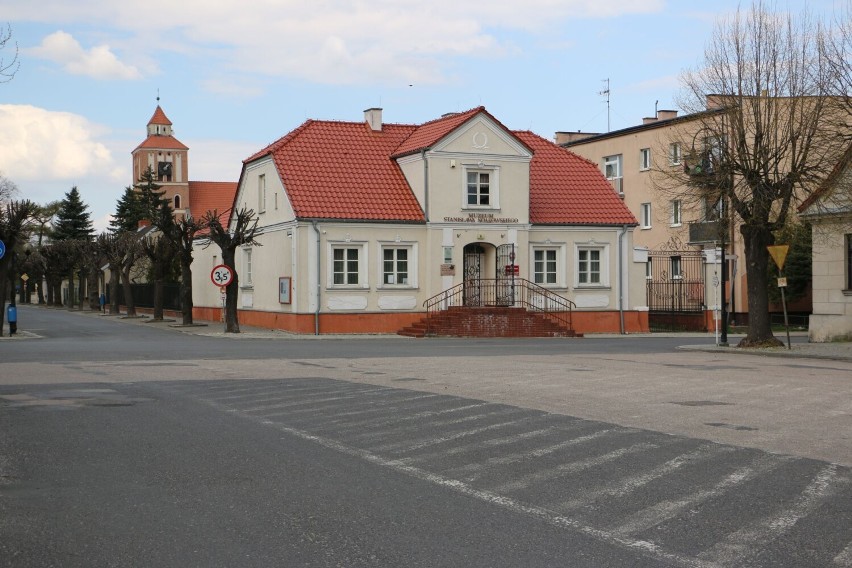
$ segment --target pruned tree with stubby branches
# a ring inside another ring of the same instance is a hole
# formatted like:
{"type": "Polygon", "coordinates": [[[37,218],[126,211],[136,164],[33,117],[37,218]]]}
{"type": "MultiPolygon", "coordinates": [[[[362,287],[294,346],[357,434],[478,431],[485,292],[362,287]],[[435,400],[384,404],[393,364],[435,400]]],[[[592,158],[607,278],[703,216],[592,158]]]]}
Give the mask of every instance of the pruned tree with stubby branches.
{"type": "MultiPolygon", "coordinates": [[[[5,305],[6,300],[10,298],[7,285],[16,279],[18,266],[14,265],[20,248],[26,241],[27,230],[38,209],[38,205],[28,200],[9,202],[0,206],[0,239],[5,245],[7,253],[0,260],[0,335],[1,337],[6,312],[5,305]]],[[[12,293],[14,293],[14,284],[12,284],[12,293]]]]}
{"type": "Polygon", "coordinates": [[[193,325],[192,265],[193,259],[193,247],[197,236],[205,227],[203,220],[197,220],[188,214],[178,219],[174,218],[171,208],[167,204],[160,209],[160,214],[154,223],[161,232],[161,238],[168,240],[175,251],[180,264],[181,273],[180,278],[180,293],[182,320],[182,325],[193,325]]]}
{"type": "Polygon", "coordinates": [[[682,73],[683,91],[679,106],[694,115],[688,139],[683,140],[684,152],[697,161],[676,173],[679,185],[693,196],[698,195],[720,202],[723,214],[739,231],[743,240],[747,275],[749,328],[740,346],[758,346],[780,344],[771,332],[767,286],[768,246],[775,243],[774,233],[784,227],[800,202],[816,191],[835,166],[845,148],[834,88],[834,72],[825,46],[832,32],[805,12],[797,15],[775,12],[766,2],[756,0],[748,10],[738,10],[734,15],[718,22],[698,68],[682,73]]]}
{"type": "Polygon", "coordinates": [[[209,211],[204,215],[202,222],[207,231],[210,242],[218,245],[222,253],[222,262],[231,269],[233,278],[226,288],[225,324],[227,333],[240,333],[237,309],[237,297],[239,276],[235,264],[235,252],[238,247],[247,245],[262,246],[254,239],[258,234],[258,219],[255,215],[254,210],[244,207],[230,215],[230,223],[227,227],[223,226],[221,218],[226,214],[221,215],[215,210],[209,211]]]}

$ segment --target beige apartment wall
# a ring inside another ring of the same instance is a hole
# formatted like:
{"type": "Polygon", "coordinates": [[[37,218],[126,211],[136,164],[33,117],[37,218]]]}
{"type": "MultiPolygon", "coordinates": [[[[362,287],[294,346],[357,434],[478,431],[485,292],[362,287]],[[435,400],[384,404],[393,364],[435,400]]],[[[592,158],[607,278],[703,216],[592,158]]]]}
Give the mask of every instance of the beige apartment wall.
{"type": "Polygon", "coordinates": [[[844,257],[845,238],[844,234],[852,224],[852,218],[841,219],[831,218],[813,220],[813,262],[812,267],[813,313],[810,319],[809,332],[810,341],[819,342],[841,339],[852,340],[852,292],[846,290],[845,273],[847,261],[844,257]]]}
{"type": "Polygon", "coordinates": [[[238,191],[238,196],[236,202],[241,207],[251,209],[256,213],[259,220],[259,228],[295,220],[295,214],[277,172],[275,165],[271,158],[264,158],[245,166],[238,191]],[[266,187],[265,205],[261,203],[258,189],[260,176],[264,176],[266,187]]]}

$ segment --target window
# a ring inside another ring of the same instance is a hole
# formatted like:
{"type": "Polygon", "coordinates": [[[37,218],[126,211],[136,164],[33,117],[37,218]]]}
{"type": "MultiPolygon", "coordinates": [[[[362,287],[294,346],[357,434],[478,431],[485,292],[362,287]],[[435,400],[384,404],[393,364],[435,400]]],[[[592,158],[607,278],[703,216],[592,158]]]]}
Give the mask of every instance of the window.
{"type": "Polygon", "coordinates": [[[670,165],[677,165],[681,164],[681,160],[682,156],[681,147],[680,143],[671,143],[669,146],[669,161],[670,165]]]}
{"type": "Polygon", "coordinates": [[[557,249],[538,249],[533,251],[534,262],[533,271],[534,279],[534,283],[539,284],[557,284],[557,249]]]}
{"type": "Polygon", "coordinates": [[[852,290],[852,234],[845,234],[846,258],[846,290],[852,290]]]}
{"type": "Polygon", "coordinates": [[[717,221],[721,219],[723,211],[723,202],[721,198],[717,198],[703,197],[703,218],[705,222],[717,221]]]}
{"type": "Polygon", "coordinates": [[[644,148],[640,150],[640,170],[644,171],[651,169],[651,152],[650,148],[644,148]]]}
{"type": "Polygon", "coordinates": [[[253,281],[252,278],[252,248],[243,249],[243,263],[244,285],[251,285],[253,281]]]}
{"type": "Polygon", "coordinates": [[[181,208],[181,200],[180,195],[175,195],[174,197],[173,206],[173,210],[177,210],[181,208]]]}
{"type": "Polygon", "coordinates": [[[361,247],[336,247],[332,249],[333,268],[333,285],[358,285],[360,281],[360,268],[359,264],[361,247]]]}
{"type": "Polygon", "coordinates": [[[682,202],[679,200],[673,200],[670,202],[671,212],[670,221],[672,226],[680,226],[682,223],[682,202]]]}
{"type": "Polygon", "coordinates": [[[466,204],[469,206],[492,206],[491,195],[491,172],[475,170],[469,170],[467,173],[467,197],[466,204]]]}
{"type": "Polygon", "coordinates": [[[601,275],[601,249],[597,248],[580,248],[578,251],[578,262],[577,273],[579,285],[598,285],[602,284],[601,275]]]}
{"type": "Polygon", "coordinates": [[[645,229],[651,228],[652,224],[651,215],[651,203],[642,203],[640,212],[642,228],[645,229]]]}
{"type": "Polygon", "coordinates": [[[653,278],[652,264],[652,260],[650,257],[645,264],[645,274],[646,280],[652,280],[653,278]]]}
{"type": "Polygon", "coordinates": [[[682,271],[681,256],[671,256],[670,259],[671,275],[671,279],[682,279],[682,271]]]}
{"type": "Polygon", "coordinates": [[[620,194],[623,194],[622,175],[622,155],[616,155],[612,156],[608,156],[604,158],[604,175],[611,183],[616,192],[620,194]]]}
{"type": "Polygon", "coordinates": [[[273,192],[274,202],[274,209],[277,210],[278,210],[278,192],[273,192]]]}
{"type": "Polygon", "coordinates": [[[409,247],[387,247],[383,249],[383,284],[388,285],[409,285],[409,247]]]}
{"type": "Polygon", "coordinates": [[[265,174],[260,174],[258,177],[258,213],[263,213],[266,208],[266,183],[265,174]]]}

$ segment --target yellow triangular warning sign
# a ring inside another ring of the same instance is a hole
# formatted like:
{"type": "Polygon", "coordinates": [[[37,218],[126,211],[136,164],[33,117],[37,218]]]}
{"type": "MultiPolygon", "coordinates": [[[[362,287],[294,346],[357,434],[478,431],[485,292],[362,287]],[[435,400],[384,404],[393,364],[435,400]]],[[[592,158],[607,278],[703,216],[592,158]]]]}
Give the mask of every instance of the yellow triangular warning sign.
{"type": "Polygon", "coordinates": [[[767,246],[768,251],[771,256],[776,264],[779,270],[782,270],[789,250],[789,245],[774,245],[772,246],[767,246]]]}

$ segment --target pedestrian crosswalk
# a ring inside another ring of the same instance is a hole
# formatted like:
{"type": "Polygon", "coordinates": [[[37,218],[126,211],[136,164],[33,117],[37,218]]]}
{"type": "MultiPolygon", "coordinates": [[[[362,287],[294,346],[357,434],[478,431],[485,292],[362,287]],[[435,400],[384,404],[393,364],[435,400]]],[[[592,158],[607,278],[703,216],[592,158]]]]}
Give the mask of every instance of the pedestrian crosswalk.
{"type": "Polygon", "coordinates": [[[300,379],[169,382],[157,386],[294,436],[534,518],[550,525],[640,552],[655,564],[689,567],[718,566],[852,566],[852,474],[848,468],[819,461],[776,454],[488,402],[410,390],[317,378],[300,379]]]}

